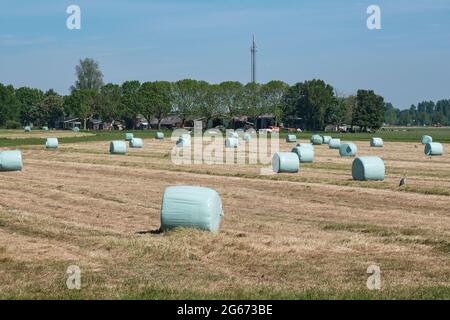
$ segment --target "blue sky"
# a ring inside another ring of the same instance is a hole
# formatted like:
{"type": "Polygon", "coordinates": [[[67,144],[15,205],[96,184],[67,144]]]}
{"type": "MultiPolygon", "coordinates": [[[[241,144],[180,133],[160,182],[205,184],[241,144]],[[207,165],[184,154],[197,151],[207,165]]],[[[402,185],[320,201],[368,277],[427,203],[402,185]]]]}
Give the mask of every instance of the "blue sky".
{"type": "Polygon", "coordinates": [[[391,0],[387,1],[335,0],[296,1],[284,0],[168,0],[162,1],[126,0],[71,0],[52,0],[26,1],[0,0],[0,82],[21,86],[32,86],[45,90],[53,88],[62,94],[67,94],[75,79],[74,68],[80,58],[91,57],[99,61],[106,82],[122,83],[127,80],[151,81],[190,78],[216,82],[231,80],[246,82],[250,81],[250,46],[252,34],[256,34],[259,49],[257,78],[260,83],[275,79],[285,81],[291,84],[318,77],[331,84],[342,94],[352,94],[359,88],[373,89],[397,107],[404,108],[423,100],[450,98],[450,0],[391,0]],[[382,12],[382,30],[368,30],[366,26],[366,8],[372,4],[380,5],[382,12]],[[66,9],[71,3],[81,6],[81,30],[67,30],[66,25],[66,9]]]}

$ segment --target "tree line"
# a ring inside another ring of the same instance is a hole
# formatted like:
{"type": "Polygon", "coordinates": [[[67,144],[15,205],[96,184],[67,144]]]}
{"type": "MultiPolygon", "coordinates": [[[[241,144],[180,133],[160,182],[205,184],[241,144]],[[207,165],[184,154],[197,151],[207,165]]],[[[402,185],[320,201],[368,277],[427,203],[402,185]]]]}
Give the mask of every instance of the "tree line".
{"type": "Polygon", "coordinates": [[[416,105],[411,105],[410,109],[400,110],[393,107],[392,104],[387,104],[385,114],[385,122],[392,125],[398,125],[409,126],[409,125],[422,126],[437,125],[450,126],[450,99],[443,99],[436,102],[432,101],[425,101],[421,102],[416,105]]]}
{"type": "MultiPolygon", "coordinates": [[[[81,119],[84,129],[89,118],[99,118],[106,122],[124,121],[129,129],[136,128],[139,115],[146,119],[148,123],[155,119],[159,128],[163,119],[170,115],[175,114],[179,116],[183,125],[187,120],[201,119],[207,122],[214,119],[233,119],[243,117],[254,119],[264,115],[273,115],[275,124],[310,130],[322,130],[329,125],[338,127],[344,124],[355,126],[364,131],[380,128],[387,120],[397,122],[403,112],[384,102],[383,98],[371,90],[358,90],[356,95],[344,96],[338,95],[331,85],[316,79],[299,83],[291,86],[281,81],[271,81],[265,84],[252,83],[244,84],[233,81],[228,81],[217,84],[188,79],[175,82],[159,81],[150,82],[126,81],[120,85],[111,83],[104,84],[103,75],[96,61],[88,58],[80,61],[76,68],[76,81],[67,96],[61,96],[53,90],[45,92],[38,89],[25,87],[21,88],[0,84],[0,127],[16,128],[33,123],[33,125],[54,127],[59,118],[70,116],[81,119]]],[[[418,110],[429,110],[428,105],[419,104],[418,110]]],[[[433,110],[442,110],[441,104],[433,106],[433,110]]],[[[448,105],[444,108],[448,114],[448,105]]],[[[436,120],[431,116],[431,121],[436,120]]]]}

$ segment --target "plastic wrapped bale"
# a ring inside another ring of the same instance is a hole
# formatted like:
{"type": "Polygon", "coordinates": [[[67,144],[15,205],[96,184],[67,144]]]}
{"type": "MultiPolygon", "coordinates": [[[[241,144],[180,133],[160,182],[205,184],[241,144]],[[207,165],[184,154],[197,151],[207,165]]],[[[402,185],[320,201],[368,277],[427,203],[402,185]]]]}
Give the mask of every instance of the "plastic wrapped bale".
{"type": "Polygon", "coordinates": [[[15,150],[13,151],[1,151],[0,154],[0,171],[19,171],[23,169],[22,156],[21,151],[15,150]]]}
{"type": "Polygon", "coordinates": [[[373,147],[383,147],[384,143],[382,138],[374,137],[376,138],[371,138],[370,142],[370,146],[373,147]]]}
{"type": "Polygon", "coordinates": [[[159,140],[163,140],[164,138],[164,133],[162,132],[156,132],[155,134],[155,138],[159,140]]]}
{"type": "Polygon", "coordinates": [[[287,134],[286,141],[288,143],[294,143],[298,140],[297,139],[296,135],[289,134],[288,136],[287,134]]]}
{"type": "Polygon", "coordinates": [[[299,144],[291,150],[293,153],[297,154],[300,163],[309,163],[313,162],[314,158],[314,149],[312,145],[310,144],[299,144]]]}
{"type": "Polygon", "coordinates": [[[179,138],[176,142],[176,145],[178,148],[191,147],[191,139],[190,135],[187,135],[187,137],[184,135],[180,137],[179,138]]]}
{"type": "Polygon", "coordinates": [[[24,126],[24,131],[27,132],[31,132],[31,127],[30,126],[26,126],[25,128],[24,126]]]}
{"type": "Polygon", "coordinates": [[[42,126],[44,127],[40,128],[44,131],[48,131],[50,129],[46,126],[42,126]]]}
{"type": "Polygon", "coordinates": [[[313,135],[311,138],[311,143],[314,145],[319,145],[323,144],[323,140],[322,136],[318,135],[313,135]]]}
{"type": "Polygon", "coordinates": [[[331,139],[329,143],[329,148],[332,149],[339,149],[341,144],[341,140],[339,139],[331,139]]]}
{"type": "Polygon", "coordinates": [[[213,232],[218,232],[220,227],[221,220],[224,215],[221,200],[219,195],[215,190],[208,188],[189,186],[174,186],[166,188],[163,196],[161,210],[161,229],[163,231],[178,227],[196,228],[213,232]]]}
{"type": "Polygon", "coordinates": [[[246,141],[250,141],[252,138],[251,134],[247,133],[245,133],[243,137],[243,140],[246,141]]]}
{"type": "Polygon", "coordinates": [[[239,147],[239,140],[236,138],[227,138],[225,141],[225,147],[228,148],[235,148],[239,147]]]}
{"type": "Polygon", "coordinates": [[[113,154],[126,154],[126,143],[123,141],[112,141],[110,144],[110,153],[113,154]]]}
{"type": "Polygon", "coordinates": [[[229,134],[229,138],[233,138],[237,139],[239,138],[239,134],[236,132],[230,132],[229,134]]]}
{"type": "Polygon", "coordinates": [[[385,176],[385,167],[384,162],[381,158],[374,156],[368,156],[364,157],[359,157],[354,160],[352,166],[352,174],[353,180],[359,180],[363,181],[374,180],[379,180],[383,181],[385,176]]]}
{"type": "Polygon", "coordinates": [[[130,148],[142,148],[143,146],[143,140],[140,138],[133,138],[133,139],[129,141],[129,144],[130,148]]]}
{"type": "Polygon", "coordinates": [[[345,157],[351,157],[356,155],[357,151],[357,147],[354,143],[348,142],[349,143],[345,143],[341,144],[340,149],[339,147],[340,156],[345,157]]]}
{"type": "Polygon", "coordinates": [[[278,173],[297,173],[299,170],[300,163],[299,158],[297,154],[292,152],[278,152],[273,155],[272,162],[272,168],[273,172],[278,173]]]}
{"type": "Polygon", "coordinates": [[[56,138],[47,138],[46,143],[46,148],[51,149],[59,148],[58,147],[58,139],[56,138]]]}
{"type": "Polygon", "coordinates": [[[433,142],[433,138],[432,137],[427,135],[423,135],[421,139],[421,143],[425,145],[429,143],[432,143],[433,142]]]}
{"type": "Polygon", "coordinates": [[[80,130],[80,128],[79,127],[75,127],[71,130],[74,132],[79,132],[80,130]]]}
{"type": "Polygon", "coordinates": [[[132,133],[125,133],[125,139],[126,141],[130,141],[134,138],[134,134],[132,133]]]}
{"type": "Polygon", "coordinates": [[[323,144],[329,144],[329,143],[332,138],[331,136],[322,136],[323,144]]]}
{"type": "Polygon", "coordinates": [[[443,150],[443,146],[441,143],[431,142],[433,143],[428,143],[425,145],[425,149],[424,151],[425,155],[430,156],[434,156],[443,155],[444,149],[443,150]]]}

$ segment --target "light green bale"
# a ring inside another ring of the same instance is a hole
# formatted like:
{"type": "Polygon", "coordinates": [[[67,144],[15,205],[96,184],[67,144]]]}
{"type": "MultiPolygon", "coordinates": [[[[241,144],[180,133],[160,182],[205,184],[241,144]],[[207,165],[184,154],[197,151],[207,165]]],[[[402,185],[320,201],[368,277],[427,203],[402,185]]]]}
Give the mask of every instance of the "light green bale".
{"type": "Polygon", "coordinates": [[[314,148],[312,144],[299,144],[291,150],[294,153],[298,156],[300,163],[312,163],[314,160],[314,148]]]}
{"type": "Polygon", "coordinates": [[[143,146],[143,140],[140,138],[133,138],[133,139],[129,141],[129,144],[130,148],[142,148],[143,146]]]}
{"type": "Polygon", "coordinates": [[[190,135],[182,135],[176,142],[176,146],[179,148],[191,147],[191,139],[190,135]]]}
{"type": "Polygon", "coordinates": [[[57,138],[47,138],[46,143],[46,148],[51,149],[59,148],[58,147],[59,145],[58,140],[57,138]]]}
{"type": "Polygon", "coordinates": [[[1,151],[0,154],[0,171],[19,171],[23,169],[22,156],[21,151],[15,150],[13,151],[1,151]]]}
{"type": "Polygon", "coordinates": [[[294,143],[298,140],[297,139],[296,135],[290,134],[288,136],[287,134],[286,141],[288,143],[294,143]]]}
{"type": "Polygon", "coordinates": [[[370,146],[373,147],[383,147],[384,143],[383,139],[382,138],[374,137],[372,138],[371,138],[370,142],[370,146]]]}
{"type": "Polygon", "coordinates": [[[46,126],[42,126],[44,127],[40,128],[44,131],[48,131],[50,129],[46,126]]]}
{"type": "Polygon", "coordinates": [[[205,230],[217,233],[219,231],[221,220],[224,215],[222,204],[219,194],[215,190],[208,188],[189,186],[174,186],[166,188],[163,196],[161,210],[161,230],[163,231],[179,227],[194,228],[205,230]]]}
{"type": "Polygon", "coordinates": [[[155,134],[155,138],[159,140],[163,140],[164,138],[164,133],[162,132],[156,132],[155,134]]]}
{"type": "Polygon", "coordinates": [[[313,135],[311,138],[311,143],[314,145],[321,145],[323,144],[323,140],[322,136],[318,135],[313,135]]]}
{"type": "Polygon", "coordinates": [[[339,139],[332,138],[329,143],[329,148],[332,149],[339,149],[341,144],[341,140],[339,139]]]}
{"type": "Polygon", "coordinates": [[[430,143],[426,143],[424,151],[425,155],[430,156],[438,156],[443,155],[444,151],[443,145],[440,143],[432,142],[430,143]]]}
{"type": "Polygon", "coordinates": [[[126,141],[130,141],[134,138],[134,134],[132,133],[125,133],[125,139],[126,141]]]}
{"type": "Polygon", "coordinates": [[[239,142],[238,138],[237,138],[230,137],[225,140],[225,147],[228,148],[238,148],[239,146],[239,142]]]}
{"type": "Polygon", "coordinates": [[[345,157],[351,157],[356,155],[357,151],[358,150],[356,145],[354,143],[349,142],[341,144],[339,151],[340,152],[340,156],[345,157]]]}
{"type": "Polygon", "coordinates": [[[329,144],[329,143],[332,138],[331,136],[322,136],[323,142],[323,144],[329,144]]]}
{"type": "Polygon", "coordinates": [[[243,140],[245,141],[249,141],[253,138],[252,137],[250,133],[245,133],[243,136],[243,140]]]}
{"type": "Polygon", "coordinates": [[[79,132],[80,130],[80,128],[79,127],[75,127],[71,130],[74,132],[79,132]]]}
{"type": "Polygon", "coordinates": [[[374,156],[367,156],[365,157],[359,157],[354,160],[352,166],[352,174],[353,180],[367,181],[372,180],[378,181],[383,181],[385,176],[385,166],[383,161],[381,158],[374,156]]]}
{"type": "Polygon", "coordinates": [[[431,136],[427,135],[423,135],[421,139],[421,143],[425,145],[429,143],[432,143],[433,142],[433,138],[431,136]]]}
{"type": "Polygon", "coordinates": [[[127,149],[126,147],[126,143],[123,141],[119,141],[115,140],[117,141],[112,141],[110,144],[110,153],[113,154],[126,154],[127,149]]]}
{"type": "Polygon", "coordinates": [[[278,152],[273,155],[272,162],[272,168],[273,172],[278,173],[297,173],[299,170],[300,163],[299,158],[297,154],[292,152],[278,152]]]}
{"type": "Polygon", "coordinates": [[[25,126],[24,129],[25,132],[31,132],[32,130],[30,126],[25,126]]]}

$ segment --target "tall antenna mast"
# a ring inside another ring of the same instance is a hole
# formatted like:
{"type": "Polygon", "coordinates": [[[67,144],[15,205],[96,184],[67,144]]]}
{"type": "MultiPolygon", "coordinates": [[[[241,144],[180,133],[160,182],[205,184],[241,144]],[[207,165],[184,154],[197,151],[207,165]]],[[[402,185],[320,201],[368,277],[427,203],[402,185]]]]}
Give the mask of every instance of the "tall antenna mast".
{"type": "Polygon", "coordinates": [[[256,56],[257,48],[255,39],[255,35],[253,33],[253,40],[251,50],[251,82],[254,83],[256,82],[256,56]]]}

